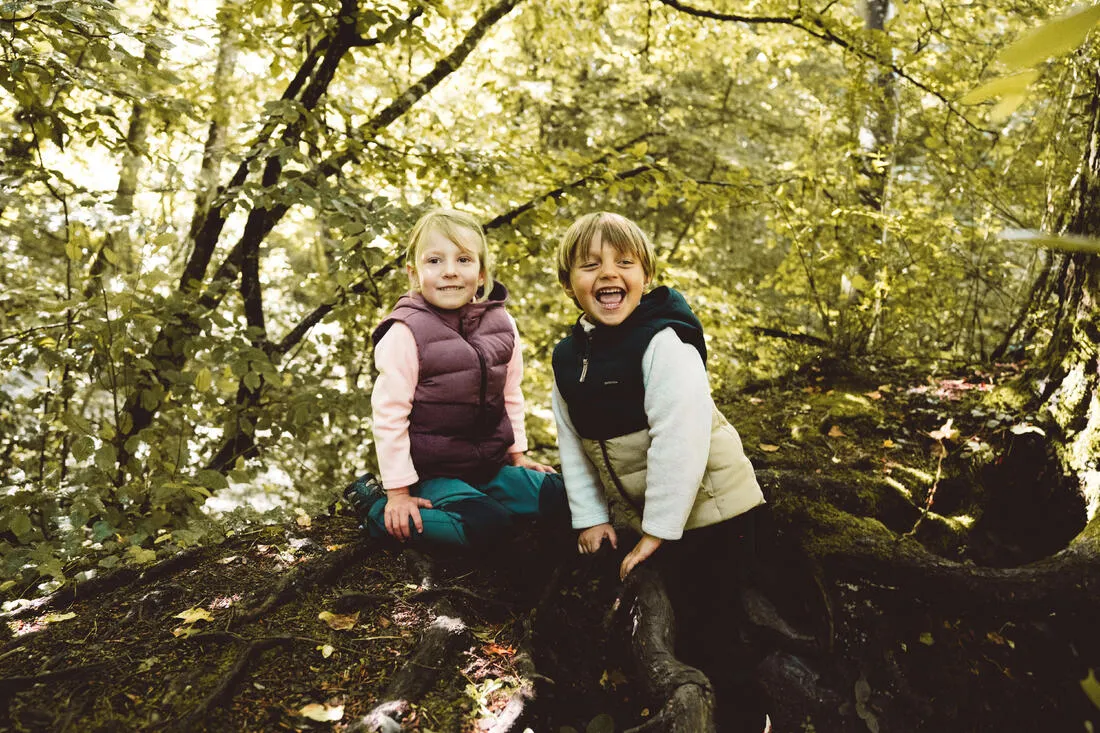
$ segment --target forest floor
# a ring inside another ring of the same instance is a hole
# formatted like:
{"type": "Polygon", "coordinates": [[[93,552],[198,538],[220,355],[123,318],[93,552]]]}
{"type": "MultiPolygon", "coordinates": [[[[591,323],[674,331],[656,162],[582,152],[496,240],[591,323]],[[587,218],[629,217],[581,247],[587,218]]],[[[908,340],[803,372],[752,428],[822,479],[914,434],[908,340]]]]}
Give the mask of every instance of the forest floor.
{"type": "MultiPolygon", "coordinates": [[[[621,731],[642,724],[657,711],[636,687],[620,641],[614,557],[581,558],[560,554],[547,543],[519,542],[490,558],[458,554],[423,556],[366,541],[353,518],[337,506],[331,514],[237,534],[220,545],[193,550],[161,564],[124,570],[30,605],[13,604],[0,625],[0,731],[210,730],[215,731],[335,730],[432,731],[621,731]],[[425,638],[434,633],[445,641],[425,652],[425,638]]],[[[1049,618],[1017,623],[995,617],[961,618],[937,614],[934,598],[924,603],[890,603],[888,591],[847,585],[819,590],[835,598],[832,615],[810,602],[775,601],[783,620],[816,640],[809,650],[775,658],[765,647],[758,656],[785,670],[768,685],[774,731],[943,731],[1090,730],[1099,724],[1100,686],[1086,680],[1097,667],[1097,639],[1074,639],[1049,618]]],[[[1004,566],[1030,561],[1056,550],[1073,528],[1024,533],[1033,539],[1012,540],[1018,527],[1039,524],[1033,507],[989,519],[964,517],[979,457],[1002,456],[1006,440],[1034,432],[1028,418],[990,405],[990,392],[1014,370],[928,374],[886,366],[859,374],[821,367],[729,396],[721,402],[761,475],[864,476],[896,484],[918,514],[932,489],[939,523],[984,523],[965,546],[929,517],[922,532],[949,558],[1004,566]]]]}

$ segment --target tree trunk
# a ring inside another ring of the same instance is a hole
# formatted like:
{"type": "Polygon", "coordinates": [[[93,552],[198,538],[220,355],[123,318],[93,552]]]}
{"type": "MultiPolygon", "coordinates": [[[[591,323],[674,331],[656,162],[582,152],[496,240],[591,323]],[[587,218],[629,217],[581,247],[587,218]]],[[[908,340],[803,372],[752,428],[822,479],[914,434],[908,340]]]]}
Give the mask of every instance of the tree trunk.
{"type": "MultiPolygon", "coordinates": [[[[836,333],[838,350],[846,355],[864,353],[881,336],[885,286],[889,272],[881,257],[875,257],[874,252],[885,253],[887,228],[882,215],[885,211],[897,126],[897,113],[895,81],[890,58],[885,58],[870,68],[867,84],[869,95],[858,130],[859,153],[856,159],[856,192],[860,203],[871,215],[857,220],[850,242],[841,242],[851,271],[842,280],[836,333]]],[[[885,26],[891,9],[891,0],[866,0],[864,12],[865,28],[873,45],[887,37],[885,26]]]]}
{"type": "MultiPolygon", "coordinates": [[[[1100,416],[1100,402],[1097,398],[1100,375],[1097,346],[1100,338],[1100,257],[1088,254],[1066,255],[1060,285],[1061,305],[1051,338],[1034,371],[1026,377],[1038,383],[1043,403],[1061,433],[1055,442],[1064,466],[1077,476],[1086,503],[1087,519],[1091,521],[1100,509],[1100,416]]],[[[1092,237],[1100,237],[1100,71],[1092,73],[1092,95],[1087,112],[1089,121],[1082,159],[1075,176],[1065,218],[1064,233],[1092,237]]]]}

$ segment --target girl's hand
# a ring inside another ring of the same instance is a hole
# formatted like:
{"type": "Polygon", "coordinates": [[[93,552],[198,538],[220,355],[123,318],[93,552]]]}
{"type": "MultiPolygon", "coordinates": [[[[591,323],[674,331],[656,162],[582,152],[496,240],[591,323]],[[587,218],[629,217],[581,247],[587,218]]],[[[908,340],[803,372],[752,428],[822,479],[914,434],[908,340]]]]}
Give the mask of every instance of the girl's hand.
{"type": "Polygon", "coordinates": [[[659,547],[663,541],[662,539],[648,534],[644,534],[637,544],[624,559],[620,568],[620,579],[623,581],[633,568],[651,556],[659,547]]]}
{"type": "Polygon", "coordinates": [[[423,525],[419,509],[424,508],[431,508],[432,504],[430,500],[410,495],[408,488],[387,490],[386,505],[384,511],[385,526],[388,533],[403,543],[411,537],[409,522],[410,518],[419,534],[423,532],[423,525]]]}
{"type": "Polygon", "coordinates": [[[578,539],[578,550],[580,554],[593,554],[599,550],[602,543],[605,538],[609,540],[612,547],[617,549],[617,536],[615,531],[610,523],[603,523],[586,529],[581,532],[578,539]]]}
{"type": "Polygon", "coordinates": [[[550,466],[536,462],[529,458],[523,452],[509,453],[509,458],[513,466],[521,467],[544,473],[556,473],[555,469],[550,466]]]}

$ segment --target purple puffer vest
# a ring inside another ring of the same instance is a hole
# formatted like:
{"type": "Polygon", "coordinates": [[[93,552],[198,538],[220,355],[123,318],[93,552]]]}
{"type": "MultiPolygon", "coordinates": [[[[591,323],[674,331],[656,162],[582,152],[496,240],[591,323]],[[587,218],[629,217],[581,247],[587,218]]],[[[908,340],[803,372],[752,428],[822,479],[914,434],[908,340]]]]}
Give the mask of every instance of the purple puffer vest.
{"type": "Polygon", "coordinates": [[[421,480],[437,477],[459,478],[471,483],[482,483],[490,479],[506,462],[508,449],[514,444],[514,433],[505,408],[504,391],[508,365],[515,347],[515,330],[504,308],[508,293],[502,284],[496,282],[488,300],[469,304],[457,310],[446,310],[433,307],[418,293],[403,296],[371,336],[375,345],[394,323],[400,321],[409,327],[416,341],[419,361],[419,378],[413,397],[409,431],[413,464],[421,480]]]}

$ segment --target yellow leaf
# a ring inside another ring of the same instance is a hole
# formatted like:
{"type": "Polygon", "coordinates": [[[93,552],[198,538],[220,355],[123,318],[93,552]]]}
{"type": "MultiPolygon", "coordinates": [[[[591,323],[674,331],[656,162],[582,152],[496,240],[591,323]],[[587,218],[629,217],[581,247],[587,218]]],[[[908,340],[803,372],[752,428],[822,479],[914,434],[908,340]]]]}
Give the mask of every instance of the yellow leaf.
{"type": "Polygon", "coordinates": [[[986,101],[995,97],[1006,96],[1023,95],[1028,87],[1038,78],[1039,72],[1035,70],[1029,70],[1008,76],[996,78],[974,89],[960,99],[961,104],[975,104],[986,101]]]}
{"type": "Polygon", "coordinates": [[[61,614],[53,613],[48,614],[41,620],[46,623],[54,623],[69,620],[76,617],[75,611],[61,614]]]}
{"type": "Polygon", "coordinates": [[[201,392],[205,392],[210,389],[212,382],[212,374],[209,368],[204,367],[196,374],[195,381],[195,388],[201,392]]]}
{"type": "Polygon", "coordinates": [[[180,637],[187,638],[201,632],[193,626],[188,625],[175,628],[171,631],[175,637],[180,637]]]}
{"type": "Polygon", "coordinates": [[[303,706],[298,712],[299,715],[303,716],[315,721],[324,722],[329,722],[341,720],[343,718],[344,706],[327,707],[320,704],[313,703],[303,706]]]}
{"type": "Polygon", "coordinates": [[[323,657],[327,659],[335,652],[335,648],[332,645],[327,644],[319,646],[315,648],[320,651],[323,657]]]}
{"type": "Polygon", "coordinates": [[[1026,100],[1026,95],[1023,93],[1006,95],[1003,99],[994,106],[990,112],[990,117],[992,121],[998,123],[1005,122],[1019,107],[1026,100]]]}
{"type": "Polygon", "coordinates": [[[307,528],[311,527],[311,519],[309,515],[305,514],[298,514],[296,518],[296,522],[300,527],[307,528]]]}
{"type": "Polygon", "coordinates": [[[779,450],[779,446],[771,444],[760,443],[758,446],[760,450],[771,453],[779,450]]]}
{"type": "Polygon", "coordinates": [[[885,439],[882,444],[884,448],[893,448],[897,446],[893,441],[889,439],[885,439]]]}
{"type": "Polygon", "coordinates": [[[1000,52],[996,59],[1010,68],[1019,68],[1032,66],[1053,56],[1060,55],[1074,49],[1082,43],[1090,30],[1100,21],[1100,4],[1096,4],[1054,19],[1029,32],[1000,52]]]}
{"type": "Polygon", "coordinates": [[[643,141],[634,145],[630,150],[630,154],[636,157],[640,157],[646,154],[648,147],[647,142],[643,141]]]}
{"type": "Polygon", "coordinates": [[[1096,679],[1095,670],[1090,668],[1088,675],[1085,679],[1080,681],[1081,687],[1092,703],[1098,708],[1100,708],[1100,682],[1096,679]]]}
{"type": "Polygon", "coordinates": [[[828,432],[828,437],[845,437],[845,433],[837,425],[833,425],[828,432]]]}
{"type": "Polygon", "coordinates": [[[184,623],[191,624],[201,621],[214,621],[213,616],[205,609],[198,607],[194,607],[174,616],[184,621],[184,623]]]}
{"type": "Polygon", "coordinates": [[[327,611],[323,611],[318,614],[318,618],[334,630],[348,630],[353,628],[357,625],[360,613],[358,611],[353,614],[348,615],[334,614],[327,611]]]}

